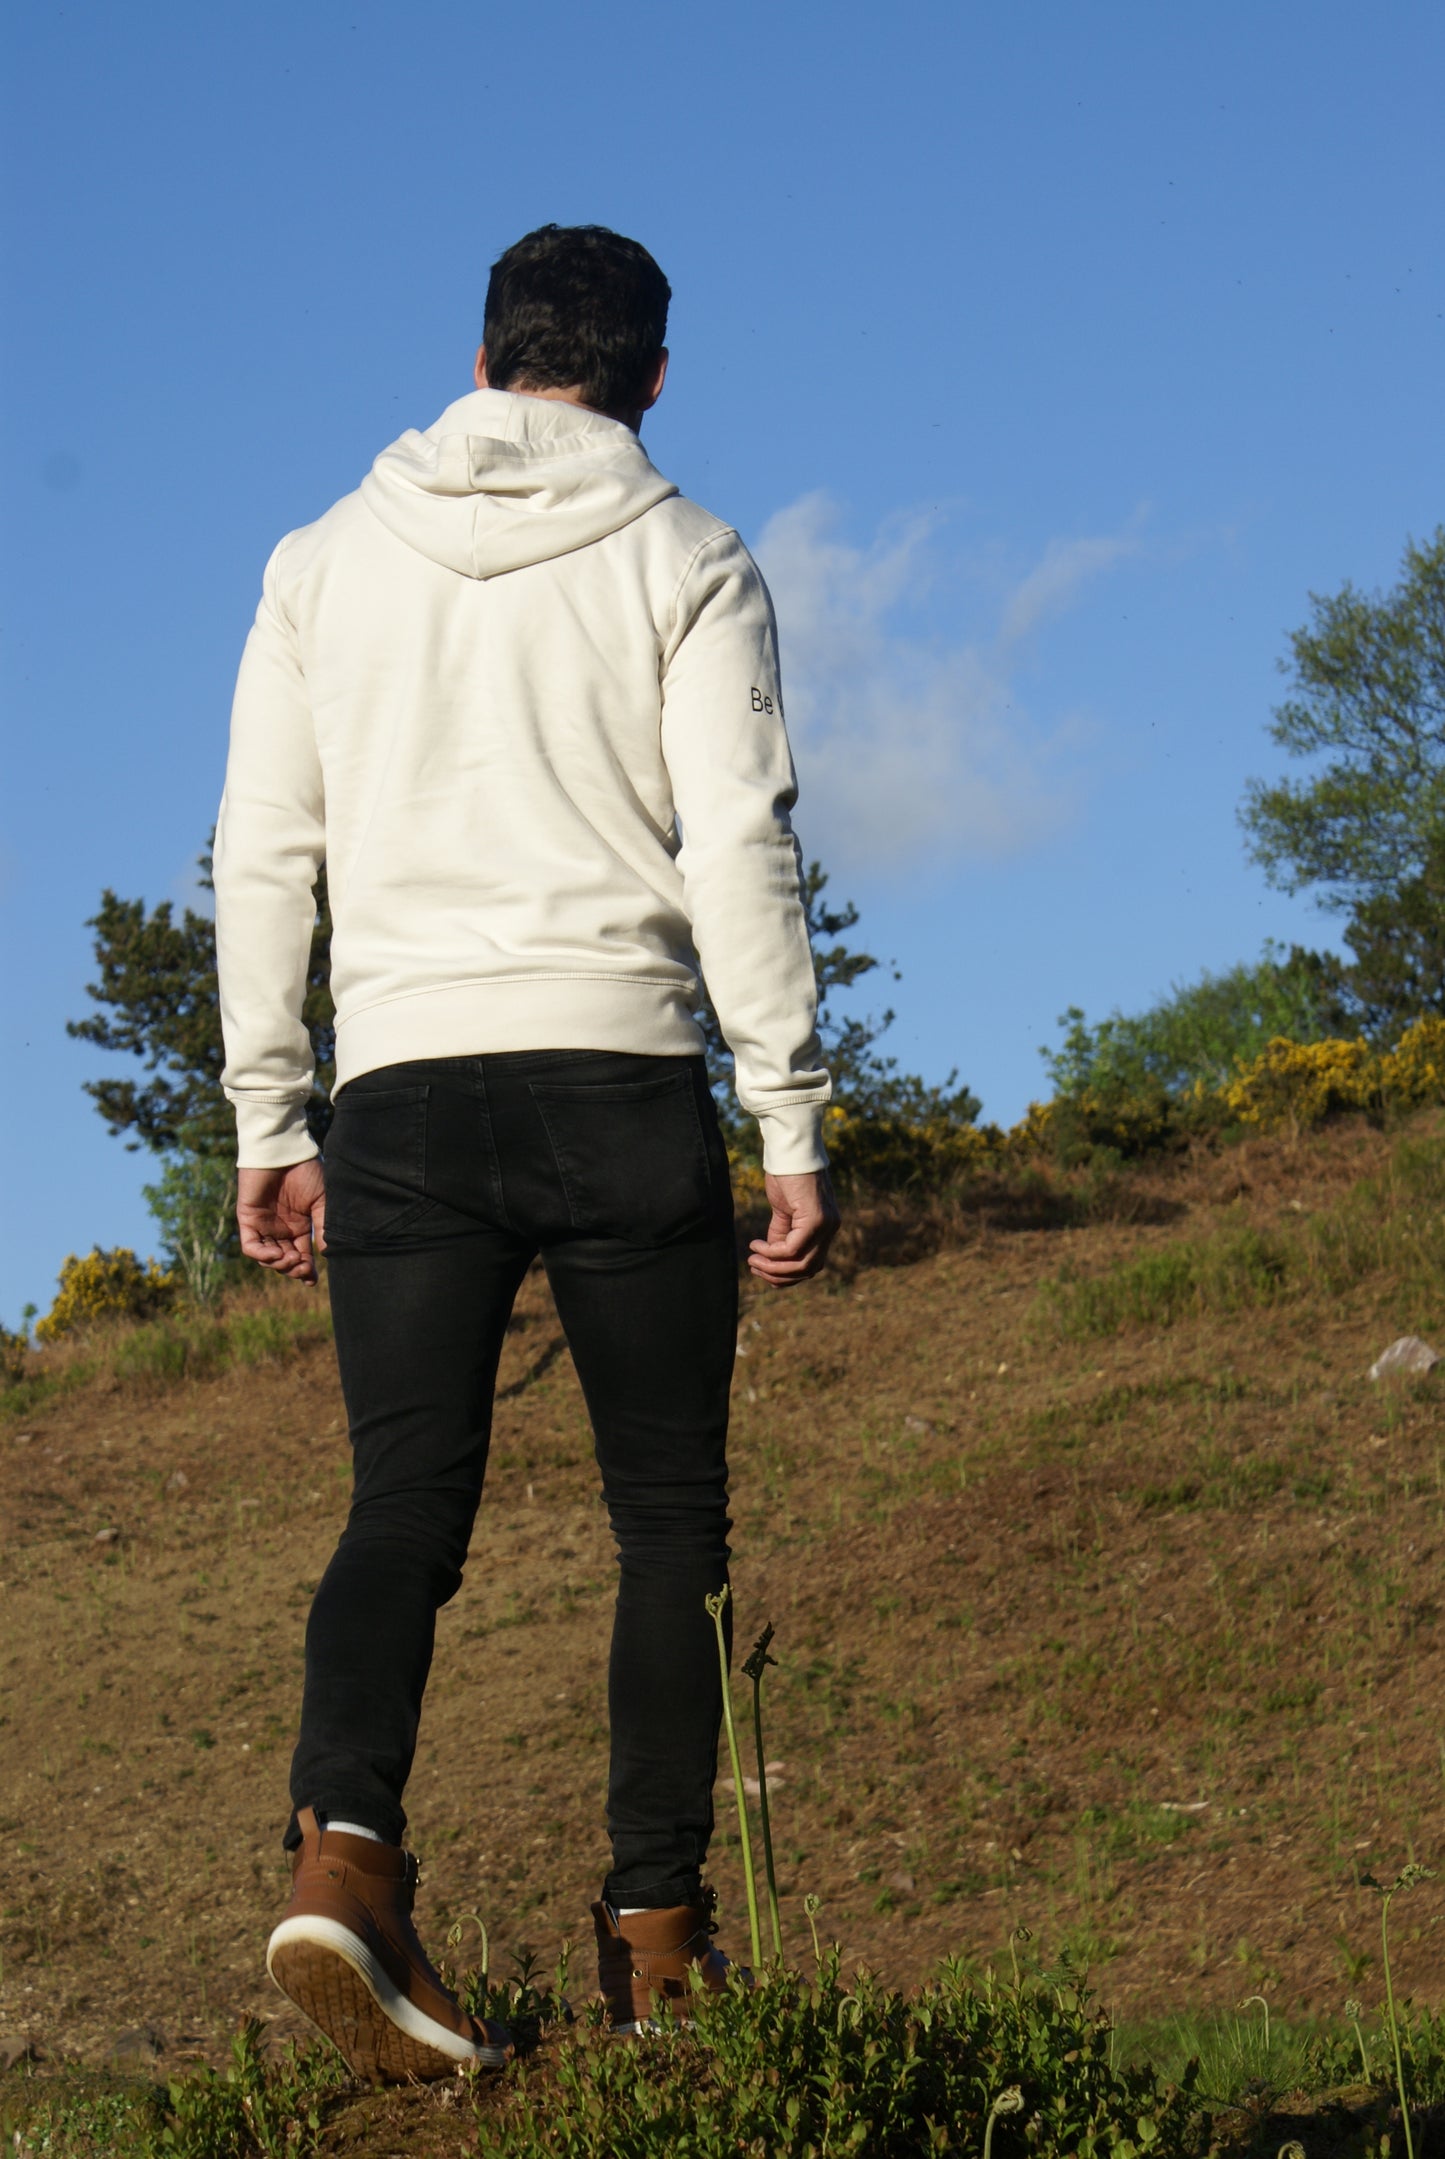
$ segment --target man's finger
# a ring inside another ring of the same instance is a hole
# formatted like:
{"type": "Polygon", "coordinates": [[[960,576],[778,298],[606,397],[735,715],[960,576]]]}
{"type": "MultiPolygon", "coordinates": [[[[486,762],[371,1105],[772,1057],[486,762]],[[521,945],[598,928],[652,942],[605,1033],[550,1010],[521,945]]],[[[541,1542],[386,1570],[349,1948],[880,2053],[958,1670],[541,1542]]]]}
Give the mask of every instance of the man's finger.
{"type": "Polygon", "coordinates": [[[751,1254],[760,1266],[788,1273],[794,1272],[821,1257],[823,1248],[815,1243],[797,1252],[785,1252],[757,1244],[751,1248],[751,1254]]]}
{"type": "Polygon", "coordinates": [[[779,1237],[770,1232],[766,1238],[754,1240],[749,1249],[789,1256],[804,1248],[823,1229],[823,1218],[819,1216],[796,1218],[784,1235],[779,1237]]]}
{"type": "Polygon", "coordinates": [[[804,1266],[786,1272],[773,1269],[757,1262],[750,1262],[750,1271],[754,1278],[773,1288],[785,1290],[810,1280],[821,1271],[821,1261],[816,1259],[804,1266]]]}

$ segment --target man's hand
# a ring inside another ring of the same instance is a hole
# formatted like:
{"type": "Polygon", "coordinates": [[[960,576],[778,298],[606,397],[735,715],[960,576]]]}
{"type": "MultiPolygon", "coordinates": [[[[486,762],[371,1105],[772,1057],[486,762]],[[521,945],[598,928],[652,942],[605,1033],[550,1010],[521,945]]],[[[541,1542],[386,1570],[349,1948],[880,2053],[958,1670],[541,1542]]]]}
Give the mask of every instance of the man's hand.
{"type": "Polygon", "coordinates": [[[314,1251],[325,1251],[324,1229],[325,1197],[322,1163],[315,1157],[281,1170],[239,1169],[236,1212],[242,1253],[262,1265],[305,1284],[314,1285],[317,1279],[314,1251]]]}
{"type": "Polygon", "coordinates": [[[752,1275],[777,1287],[786,1287],[818,1275],[826,1264],[828,1250],[839,1228],[839,1214],[826,1171],[800,1174],[765,1176],[765,1190],[773,1212],[766,1236],[750,1243],[748,1264],[752,1275]]]}

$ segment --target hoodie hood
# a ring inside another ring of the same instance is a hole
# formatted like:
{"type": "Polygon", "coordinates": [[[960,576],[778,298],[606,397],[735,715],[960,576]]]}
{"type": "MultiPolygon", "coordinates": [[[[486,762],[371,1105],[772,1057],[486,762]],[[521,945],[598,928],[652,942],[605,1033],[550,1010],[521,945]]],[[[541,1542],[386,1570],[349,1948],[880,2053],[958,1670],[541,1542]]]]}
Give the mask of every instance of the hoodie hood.
{"type": "Polygon", "coordinates": [[[678,491],[649,461],[635,433],[623,423],[563,402],[484,388],[458,399],[425,431],[409,430],[379,455],[361,487],[362,500],[386,528],[419,553],[460,574],[481,580],[561,556],[603,538],[678,491]]]}

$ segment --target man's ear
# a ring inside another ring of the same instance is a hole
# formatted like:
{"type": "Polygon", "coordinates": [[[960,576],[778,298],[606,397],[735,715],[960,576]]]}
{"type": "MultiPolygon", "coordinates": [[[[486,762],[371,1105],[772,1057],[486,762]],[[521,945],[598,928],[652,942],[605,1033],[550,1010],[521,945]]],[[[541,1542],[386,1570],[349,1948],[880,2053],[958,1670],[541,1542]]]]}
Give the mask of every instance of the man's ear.
{"type": "Polygon", "coordinates": [[[669,350],[665,347],[660,350],[655,368],[646,386],[638,409],[641,413],[650,410],[656,403],[662,392],[667,373],[669,360],[669,350]]]}
{"type": "Polygon", "coordinates": [[[484,389],[490,387],[487,376],[486,359],[486,349],[484,344],[478,348],[475,360],[474,369],[474,381],[477,388],[484,389]]]}

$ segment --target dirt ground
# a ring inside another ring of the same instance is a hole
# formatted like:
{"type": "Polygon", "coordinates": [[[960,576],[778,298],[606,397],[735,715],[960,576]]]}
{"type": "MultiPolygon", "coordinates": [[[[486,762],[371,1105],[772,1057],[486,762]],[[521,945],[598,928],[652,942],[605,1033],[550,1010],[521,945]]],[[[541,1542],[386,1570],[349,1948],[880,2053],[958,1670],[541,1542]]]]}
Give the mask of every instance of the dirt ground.
{"type": "MultiPolygon", "coordinates": [[[[1079,1343],[1061,1340],[1037,1300],[1040,1283],[1234,1220],[1295,1222],[1379,1164],[1387,1142],[1361,1127],[1295,1147],[1259,1142],[1131,1186],[1130,1220],[1040,1227],[1047,1210],[981,1209],[955,1247],[901,1266],[847,1264],[825,1284],[783,1297],[747,1288],[735,1385],[734,1508],[739,1645],[776,1623],[768,1740],[786,1931],[794,1955],[808,1946],[803,1894],[821,1896],[820,1930],[895,1981],[914,1981],[949,1952],[983,1960],[1026,1925],[1043,1951],[1087,1958],[1104,2005],[1130,2021],[1266,1998],[1276,2010],[1337,2011],[1347,1995],[1378,1996],[1378,1899],[1360,1878],[1439,1858],[1445,1747],[1441,1614],[1445,1449],[1432,1382],[1384,1391],[1365,1377],[1378,1350],[1419,1321],[1377,1280],[1335,1304],[1308,1301],[1079,1343]]],[[[284,1900],[282,1829],[307,1604],[343,1516],[348,1454],[329,1347],[318,1342],[294,1361],[148,1395],[95,1385],[0,1433],[0,2029],[99,2062],[124,2032],[151,2031],[163,2065],[218,2054],[244,2013],[297,2029],[263,1973],[263,1941],[284,1900]]],[[[579,1393],[541,1278],[527,1282],[502,1371],[492,1468],[462,1593],[445,1612],[413,1788],[411,1840],[425,1863],[420,1922],[435,1950],[458,1919],[474,1962],[478,1914],[502,1969],[526,1944],[547,1969],[570,1936],[587,1980],[588,1903],[603,1870],[604,1674],[613,1561],[579,1393]]],[[[1397,1986],[1439,2001],[1445,1884],[1429,1881],[1394,1908],[1397,1986]]],[[[746,1939],[735,1837],[724,1829],[714,1855],[730,1947],[746,1939]]]]}

